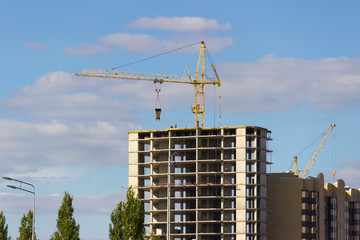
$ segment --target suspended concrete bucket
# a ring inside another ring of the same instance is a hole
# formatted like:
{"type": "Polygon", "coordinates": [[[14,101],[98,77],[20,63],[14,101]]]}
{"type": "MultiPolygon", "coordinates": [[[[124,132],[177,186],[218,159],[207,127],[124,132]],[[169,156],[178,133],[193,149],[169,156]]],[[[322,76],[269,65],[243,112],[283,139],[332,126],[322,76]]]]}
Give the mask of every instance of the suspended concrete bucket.
{"type": "Polygon", "coordinates": [[[155,114],[156,120],[160,120],[161,110],[161,108],[155,108],[155,114]]]}

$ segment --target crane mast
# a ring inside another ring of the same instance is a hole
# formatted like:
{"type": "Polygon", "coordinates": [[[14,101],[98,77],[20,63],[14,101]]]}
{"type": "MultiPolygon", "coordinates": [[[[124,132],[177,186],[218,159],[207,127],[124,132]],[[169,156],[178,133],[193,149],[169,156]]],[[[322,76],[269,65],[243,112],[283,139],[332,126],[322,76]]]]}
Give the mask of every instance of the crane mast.
{"type": "Polygon", "coordinates": [[[334,124],[332,125],[331,125],[329,129],[325,132],[322,134],[326,134],[325,135],[317,148],[311,158],[306,165],[303,171],[300,172],[299,168],[298,170],[297,156],[294,157],[294,164],[293,171],[295,174],[295,175],[300,177],[301,178],[306,178],[314,163],[323,147],[327,140],[331,132],[336,125],[334,124]]]}
{"type": "Polygon", "coordinates": [[[219,77],[215,68],[214,64],[210,64],[213,70],[216,78],[209,78],[205,77],[205,65],[206,46],[203,40],[202,42],[196,70],[194,79],[190,76],[169,75],[163,74],[153,74],[132,72],[128,72],[108,70],[103,70],[83,69],[81,73],[74,74],[77,76],[93,77],[122,79],[133,80],[150,81],[156,83],[161,83],[165,82],[174,83],[181,83],[192,84],[195,88],[195,103],[191,106],[191,110],[195,115],[195,123],[196,127],[204,127],[205,121],[204,117],[205,109],[205,85],[210,84],[214,85],[218,85],[220,90],[221,85],[221,81],[219,77]]]}
{"type": "Polygon", "coordinates": [[[196,126],[199,126],[200,119],[203,127],[204,126],[205,94],[205,86],[206,85],[202,84],[205,80],[205,46],[203,43],[201,46],[199,57],[195,74],[194,84],[195,90],[195,104],[192,105],[191,109],[192,111],[195,115],[195,122],[196,126]]]}

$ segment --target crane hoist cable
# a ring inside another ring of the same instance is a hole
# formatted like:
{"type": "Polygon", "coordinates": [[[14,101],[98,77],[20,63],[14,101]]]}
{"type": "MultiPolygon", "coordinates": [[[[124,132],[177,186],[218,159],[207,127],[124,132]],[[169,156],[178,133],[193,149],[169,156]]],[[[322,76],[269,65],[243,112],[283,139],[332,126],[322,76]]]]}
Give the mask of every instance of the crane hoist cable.
{"type": "Polygon", "coordinates": [[[337,147],[336,138],[336,132],[337,130],[335,129],[333,134],[332,137],[333,137],[332,140],[332,161],[333,165],[332,168],[333,168],[332,172],[334,180],[335,183],[336,167],[336,161],[337,157],[336,152],[337,147]]]}
{"type": "Polygon", "coordinates": [[[109,69],[110,71],[114,70],[131,65],[141,62],[157,57],[173,52],[181,50],[185,48],[187,48],[198,44],[202,42],[197,42],[195,43],[194,43],[181,47],[171,50],[158,54],[142,59],[132,62],[116,67],[109,69]]]}
{"type": "MultiPolygon", "coordinates": [[[[205,74],[205,57],[207,52],[208,52],[204,41],[202,41],[201,44],[199,57],[194,78],[190,76],[167,75],[165,74],[153,74],[132,72],[128,72],[109,70],[101,70],[85,69],[80,73],[74,74],[77,76],[93,77],[108,78],[124,79],[131,80],[138,80],[155,82],[159,82],[166,83],[164,82],[175,83],[184,83],[193,85],[195,88],[195,103],[191,107],[192,112],[195,114],[195,127],[204,127],[205,119],[204,120],[205,106],[205,86],[210,84],[219,86],[219,95],[220,113],[221,111],[221,81],[219,77],[214,64],[210,64],[215,75],[215,78],[207,78],[205,74]]],[[[190,45],[153,56],[154,57],[185,48],[195,44],[190,45]]],[[[132,64],[152,58],[150,57],[145,59],[131,63],[132,64]]],[[[117,69],[117,68],[130,65],[131,64],[120,66],[112,69],[117,69]]],[[[220,127],[221,125],[221,113],[220,115],[220,127]]]]}

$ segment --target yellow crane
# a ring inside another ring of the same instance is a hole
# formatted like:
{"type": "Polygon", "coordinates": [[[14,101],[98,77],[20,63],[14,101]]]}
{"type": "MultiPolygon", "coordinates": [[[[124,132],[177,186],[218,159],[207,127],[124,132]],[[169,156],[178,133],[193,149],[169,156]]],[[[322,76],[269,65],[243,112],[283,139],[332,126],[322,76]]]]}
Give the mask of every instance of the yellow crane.
{"type": "Polygon", "coordinates": [[[162,74],[152,74],[144,73],[128,72],[108,70],[99,70],[85,69],[80,73],[74,75],[79,76],[108,78],[135,80],[150,81],[156,83],[161,83],[165,82],[174,83],[181,83],[192,84],[195,88],[195,103],[191,106],[191,110],[195,115],[195,123],[196,127],[204,127],[205,99],[205,85],[210,84],[217,85],[219,88],[219,97],[221,100],[221,81],[218,75],[213,63],[210,63],[215,75],[215,78],[207,78],[205,75],[205,66],[206,46],[203,40],[202,42],[194,79],[191,77],[189,71],[189,76],[168,75],[162,74]]]}
{"type": "MultiPolygon", "coordinates": [[[[329,129],[322,134],[320,135],[324,135],[323,139],[322,140],[317,148],[311,158],[306,165],[303,171],[301,171],[298,169],[297,156],[294,157],[294,162],[293,171],[295,174],[295,175],[300,177],[301,178],[306,178],[315,161],[323,147],[327,140],[331,132],[336,125],[334,124],[332,125],[331,125],[329,129]]],[[[335,171],[333,171],[333,174],[335,174],[335,171]]]]}

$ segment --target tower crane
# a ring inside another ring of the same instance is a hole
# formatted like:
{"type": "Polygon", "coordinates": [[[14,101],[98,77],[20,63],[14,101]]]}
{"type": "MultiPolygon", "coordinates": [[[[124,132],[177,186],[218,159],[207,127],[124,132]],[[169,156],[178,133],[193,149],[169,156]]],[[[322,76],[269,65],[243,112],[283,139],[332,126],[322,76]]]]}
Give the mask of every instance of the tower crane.
{"type": "Polygon", "coordinates": [[[301,171],[298,169],[297,156],[294,157],[294,162],[293,171],[295,175],[300,177],[301,178],[305,178],[307,177],[309,172],[318,156],[323,147],[327,140],[331,132],[336,125],[334,124],[332,125],[331,125],[329,129],[322,134],[321,133],[321,137],[323,134],[324,136],[322,140],[317,148],[311,158],[306,165],[303,171],[301,171]]]}
{"type": "Polygon", "coordinates": [[[210,60],[212,69],[215,75],[215,78],[207,78],[205,75],[205,66],[206,46],[203,40],[202,42],[194,79],[191,77],[189,72],[189,76],[168,75],[162,74],[152,74],[144,73],[128,72],[108,70],[101,70],[83,69],[81,73],[74,74],[77,76],[96,77],[107,78],[111,78],[133,80],[150,81],[156,83],[161,83],[165,82],[174,83],[179,83],[192,84],[195,89],[195,103],[191,106],[191,110],[195,115],[195,123],[196,127],[204,127],[205,99],[205,85],[211,84],[219,86],[219,97],[221,100],[221,81],[218,75],[214,65],[211,61],[211,57],[210,60]]]}

